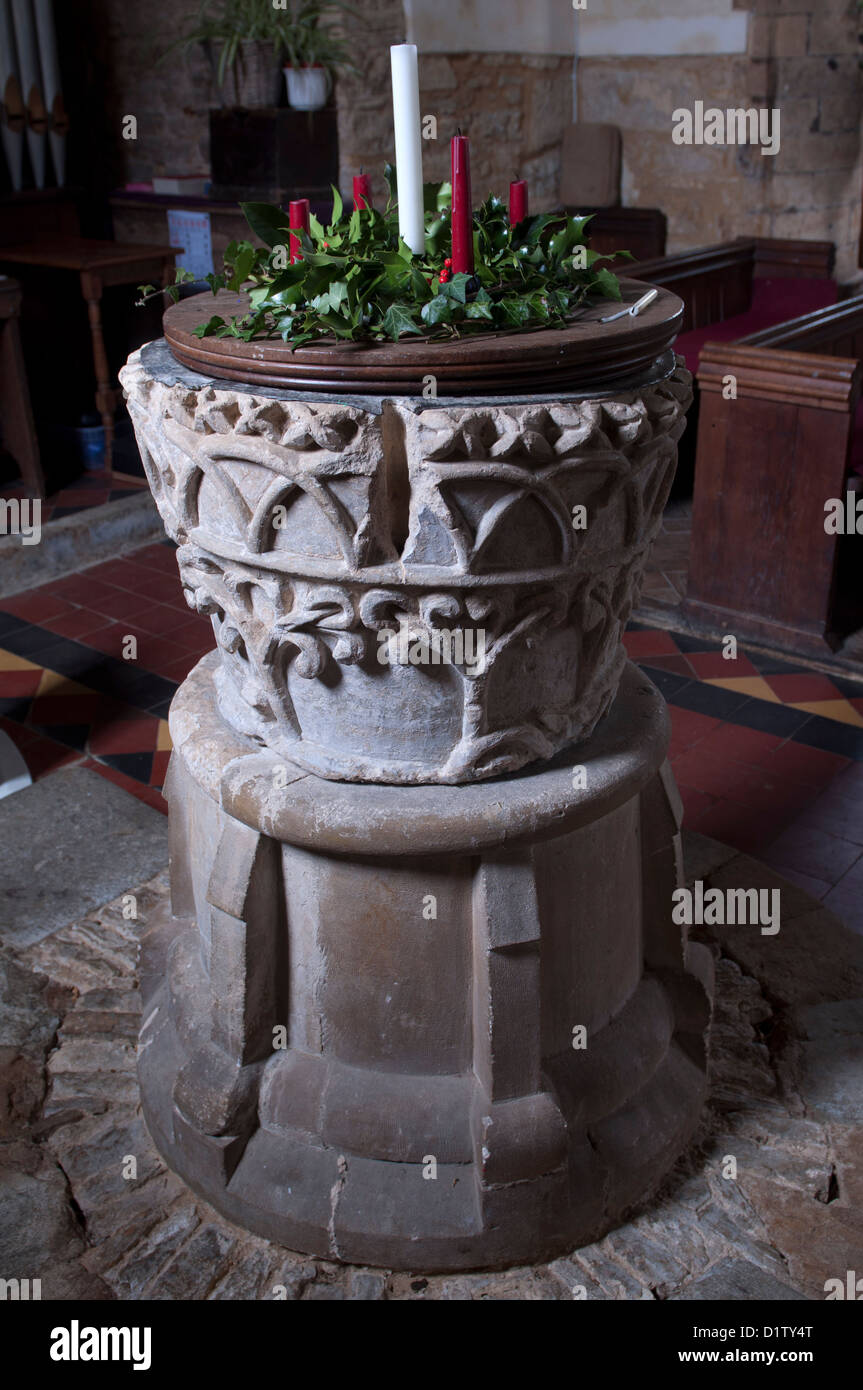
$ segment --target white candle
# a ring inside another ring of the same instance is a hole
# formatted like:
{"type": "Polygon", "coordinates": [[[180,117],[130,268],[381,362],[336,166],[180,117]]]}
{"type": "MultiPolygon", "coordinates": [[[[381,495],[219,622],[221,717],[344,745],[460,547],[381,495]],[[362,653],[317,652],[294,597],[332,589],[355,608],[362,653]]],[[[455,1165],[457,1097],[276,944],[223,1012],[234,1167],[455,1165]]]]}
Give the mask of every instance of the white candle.
{"type": "Polygon", "coordinates": [[[415,254],[423,254],[425,247],[423,192],[422,145],[418,74],[417,47],[411,44],[391,46],[391,56],[399,228],[402,238],[415,254]]]}

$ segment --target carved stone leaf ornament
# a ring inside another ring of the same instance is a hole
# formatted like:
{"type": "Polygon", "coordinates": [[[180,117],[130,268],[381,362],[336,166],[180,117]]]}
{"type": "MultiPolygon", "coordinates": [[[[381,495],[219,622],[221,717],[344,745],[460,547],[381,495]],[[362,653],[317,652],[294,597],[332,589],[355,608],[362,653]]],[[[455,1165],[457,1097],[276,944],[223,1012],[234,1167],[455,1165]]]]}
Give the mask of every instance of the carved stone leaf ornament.
{"type": "Polygon", "coordinates": [[[621,641],[670,487],[691,386],[682,364],[665,381],[606,400],[420,404],[401,398],[384,399],[381,414],[350,404],[285,400],[206,385],[197,390],[156,380],[136,352],[121,373],[150,485],[169,534],[179,545],[180,571],[190,604],[213,619],[221,665],[218,682],[222,713],[234,726],[302,767],[328,778],[404,783],[469,781],[513,771],[589,735],[614,698],[625,659],[621,641]],[[444,665],[442,635],[459,632],[483,661],[444,665]],[[572,524],[578,507],[587,515],[584,528],[572,524]],[[409,664],[393,659],[400,650],[412,654],[409,664]]]}

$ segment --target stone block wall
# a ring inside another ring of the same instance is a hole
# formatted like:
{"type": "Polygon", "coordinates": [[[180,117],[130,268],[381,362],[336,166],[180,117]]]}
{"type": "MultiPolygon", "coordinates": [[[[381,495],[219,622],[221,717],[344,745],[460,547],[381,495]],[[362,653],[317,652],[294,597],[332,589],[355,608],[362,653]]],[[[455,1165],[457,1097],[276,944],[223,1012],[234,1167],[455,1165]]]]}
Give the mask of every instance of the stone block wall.
{"type": "MultiPolygon", "coordinates": [[[[744,233],[834,240],[839,277],[848,280],[856,275],[861,209],[861,115],[863,111],[863,19],[854,0],[736,0],[738,8],[751,10],[749,53],[706,57],[587,58],[578,67],[582,119],[615,123],[623,132],[623,201],[634,206],[662,206],[669,220],[669,250],[678,250],[744,233]],[[676,146],[671,139],[673,111],[701,100],[708,106],[778,106],[781,110],[781,151],[774,157],[762,156],[758,147],[676,146]]],[[[473,139],[474,185],[477,201],[492,189],[505,194],[511,177],[528,177],[535,211],[557,202],[561,139],[572,116],[572,64],[566,55],[434,53],[420,59],[421,111],[437,118],[439,139],[425,144],[427,177],[447,176],[449,138],[459,125],[473,139]]],[[[197,0],[180,0],[160,12],[158,39],[154,37],[150,7],[121,0],[90,0],[95,82],[104,81],[104,129],[115,133],[114,163],[118,182],[207,166],[209,105],[214,98],[205,61],[198,51],[156,67],[155,58],[184,28],[197,0]],[[119,137],[123,114],[138,117],[138,140],[126,142],[119,137]]],[[[343,75],[337,83],[342,186],[349,191],[351,175],[363,165],[378,182],[384,162],[392,156],[392,119],[388,48],[406,37],[401,0],[353,0],[360,16],[347,18],[359,73],[343,75]]],[[[441,5],[441,26],[454,22],[441,5]]]]}

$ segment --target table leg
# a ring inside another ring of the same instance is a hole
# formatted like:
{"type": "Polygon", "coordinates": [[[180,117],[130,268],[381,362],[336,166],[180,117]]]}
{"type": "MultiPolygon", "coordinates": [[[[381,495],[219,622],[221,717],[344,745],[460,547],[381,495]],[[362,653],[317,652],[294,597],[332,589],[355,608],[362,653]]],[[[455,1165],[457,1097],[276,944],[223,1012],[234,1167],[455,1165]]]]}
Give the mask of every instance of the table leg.
{"type": "Polygon", "coordinates": [[[105,467],[109,472],[112,466],[115,396],[110,383],[110,371],[105,348],[101,316],[101,305],[102,285],[99,277],[92,272],[82,272],[81,277],[82,292],[87,303],[92,342],[94,363],[97,387],[96,394],[96,407],[100,414],[105,432],[105,467]]]}

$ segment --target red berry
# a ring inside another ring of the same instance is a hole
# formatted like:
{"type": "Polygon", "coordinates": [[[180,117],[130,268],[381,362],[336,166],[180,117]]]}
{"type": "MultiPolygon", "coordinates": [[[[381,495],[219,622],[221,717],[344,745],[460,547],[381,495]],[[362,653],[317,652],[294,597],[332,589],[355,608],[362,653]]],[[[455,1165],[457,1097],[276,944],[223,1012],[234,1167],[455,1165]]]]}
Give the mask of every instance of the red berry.
{"type": "Polygon", "coordinates": [[[444,264],[447,269],[451,268],[453,263],[452,258],[446,258],[444,264]]]}

